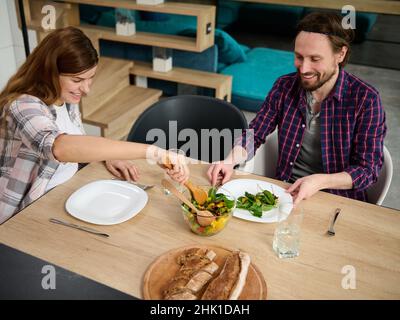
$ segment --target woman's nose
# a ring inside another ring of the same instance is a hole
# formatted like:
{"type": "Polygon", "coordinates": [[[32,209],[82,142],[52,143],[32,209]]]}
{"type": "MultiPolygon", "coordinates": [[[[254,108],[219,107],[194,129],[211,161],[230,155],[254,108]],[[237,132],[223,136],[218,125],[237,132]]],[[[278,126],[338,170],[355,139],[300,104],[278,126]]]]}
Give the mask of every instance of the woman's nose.
{"type": "Polygon", "coordinates": [[[80,90],[82,91],[82,92],[86,94],[89,93],[90,89],[90,85],[89,81],[85,81],[87,80],[81,82],[80,90]]]}

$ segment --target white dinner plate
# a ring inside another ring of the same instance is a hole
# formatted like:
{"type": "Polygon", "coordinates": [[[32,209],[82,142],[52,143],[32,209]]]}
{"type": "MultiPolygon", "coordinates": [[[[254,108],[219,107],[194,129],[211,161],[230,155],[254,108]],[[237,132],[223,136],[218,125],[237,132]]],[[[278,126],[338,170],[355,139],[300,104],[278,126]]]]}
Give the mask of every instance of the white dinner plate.
{"type": "MultiPolygon", "coordinates": [[[[235,179],[224,184],[218,192],[224,193],[224,190],[229,191],[237,200],[240,196],[244,196],[246,191],[252,194],[255,194],[263,190],[267,190],[275,194],[278,198],[278,205],[285,214],[281,219],[282,219],[289,215],[293,207],[293,200],[291,195],[285,191],[282,187],[265,181],[252,179],[235,179]]],[[[278,222],[278,208],[263,212],[262,217],[256,217],[246,210],[236,208],[233,212],[233,216],[239,218],[251,221],[263,223],[273,223],[278,222]]]]}
{"type": "Polygon", "coordinates": [[[138,214],[145,206],[148,200],[148,196],[146,192],[133,184],[125,181],[109,180],[99,180],[85,185],[73,193],[68,199],[66,203],[66,211],[76,218],[91,223],[101,225],[111,225],[124,222],[138,214]]]}

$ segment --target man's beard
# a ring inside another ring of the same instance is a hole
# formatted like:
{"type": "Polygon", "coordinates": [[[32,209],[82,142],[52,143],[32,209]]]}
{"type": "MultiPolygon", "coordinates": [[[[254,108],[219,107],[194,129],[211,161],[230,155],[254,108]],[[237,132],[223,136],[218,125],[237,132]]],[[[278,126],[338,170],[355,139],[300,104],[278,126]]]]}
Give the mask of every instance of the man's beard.
{"type": "MultiPolygon", "coordinates": [[[[314,91],[320,88],[335,76],[336,72],[336,69],[335,69],[330,73],[326,74],[326,76],[325,77],[321,79],[321,74],[318,72],[314,73],[313,75],[316,75],[317,79],[317,81],[313,84],[309,84],[305,83],[305,82],[301,76],[301,74],[299,70],[297,68],[297,72],[300,79],[301,86],[306,90],[310,91],[314,91]]],[[[303,75],[312,75],[310,72],[303,75]]]]}

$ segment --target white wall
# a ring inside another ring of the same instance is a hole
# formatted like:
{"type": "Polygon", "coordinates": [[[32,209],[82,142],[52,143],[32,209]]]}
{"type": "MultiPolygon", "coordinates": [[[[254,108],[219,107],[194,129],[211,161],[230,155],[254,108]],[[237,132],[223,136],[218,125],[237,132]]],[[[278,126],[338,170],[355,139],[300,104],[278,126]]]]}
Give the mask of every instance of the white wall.
{"type": "Polygon", "coordinates": [[[9,0],[5,1],[0,1],[0,71],[0,87],[3,88],[7,81],[10,76],[15,72],[16,68],[16,62],[14,50],[14,46],[9,15],[9,0]]]}
{"type": "MultiPolygon", "coordinates": [[[[14,0],[0,0],[0,90],[4,87],[10,77],[15,73],[17,69],[25,60],[25,54],[22,33],[18,26],[17,14],[14,0]]],[[[37,44],[36,35],[34,31],[29,31],[28,33],[30,45],[31,51],[37,44]]]]}

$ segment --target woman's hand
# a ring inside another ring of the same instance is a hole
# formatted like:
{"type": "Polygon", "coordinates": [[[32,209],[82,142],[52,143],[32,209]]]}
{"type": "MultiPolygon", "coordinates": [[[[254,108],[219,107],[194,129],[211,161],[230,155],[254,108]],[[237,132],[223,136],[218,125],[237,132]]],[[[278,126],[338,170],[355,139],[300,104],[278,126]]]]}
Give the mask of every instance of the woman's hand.
{"type": "Polygon", "coordinates": [[[147,159],[153,161],[166,171],[166,172],[173,180],[179,182],[177,183],[184,184],[189,178],[190,172],[187,164],[189,162],[187,157],[181,154],[171,151],[166,150],[153,145],[147,147],[146,157],[147,159]]]}
{"type": "Polygon", "coordinates": [[[190,173],[188,166],[188,159],[183,155],[175,153],[177,152],[172,152],[166,151],[162,157],[160,162],[161,166],[166,170],[166,172],[172,179],[181,184],[183,184],[188,181],[190,173]],[[165,164],[170,164],[172,167],[169,168],[165,167],[165,164]]]}
{"type": "Polygon", "coordinates": [[[137,181],[139,178],[139,172],[136,166],[131,163],[130,161],[124,160],[107,160],[109,161],[105,161],[106,168],[115,176],[121,179],[123,179],[129,181],[137,181]]]}

